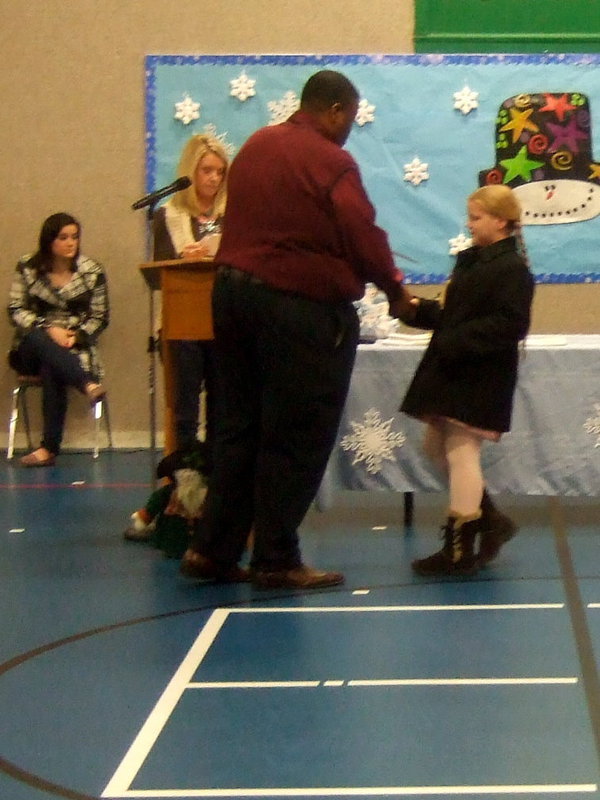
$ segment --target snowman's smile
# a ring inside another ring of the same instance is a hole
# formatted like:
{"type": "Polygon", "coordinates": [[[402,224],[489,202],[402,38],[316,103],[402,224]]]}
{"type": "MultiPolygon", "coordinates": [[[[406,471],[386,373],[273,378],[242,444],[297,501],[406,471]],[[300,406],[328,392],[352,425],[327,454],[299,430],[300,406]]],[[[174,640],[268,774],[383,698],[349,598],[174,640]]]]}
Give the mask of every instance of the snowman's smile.
{"type": "Polygon", "coordinates": [[[516,187],[514,190],[522,206],[522,223],[526,225],[557,224],[580,221],[590,219],[600,214],[600,186],[583,181],[569,180],[556,180],[552,182],[539,181],[516,187]]]}

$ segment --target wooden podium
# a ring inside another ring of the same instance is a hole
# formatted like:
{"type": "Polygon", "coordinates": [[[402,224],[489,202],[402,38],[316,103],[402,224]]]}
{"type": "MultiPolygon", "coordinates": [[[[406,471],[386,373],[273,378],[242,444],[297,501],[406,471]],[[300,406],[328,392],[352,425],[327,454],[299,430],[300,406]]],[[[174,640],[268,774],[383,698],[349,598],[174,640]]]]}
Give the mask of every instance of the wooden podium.
{"type": "MultiPolygon", "coordinates": [[[[215,273],[213,258],[181,259],[143,263],[139,267],[153,297],[154,291],[160,291],[162,300],[161,341],[166,342],[173,340],[213,340],[211,299],[215,273]]],[[[165,453],[171,453],[175,448],[174,402],[175,387],[173,366],[169,346],[161,348],[164,374],[165,400],[165,417],[164,421],[165,453]]],[[[151,327],[151,338],[154,338],[154,307],[151,299],[150,323],[151,327]]],[[[151,395],[155,388],[151,385],[151,395]]],[[[150,424],[154,428],[154,418],[150,424]]],[[[154,440],[154,429],[152,435],[154,440]]]]}

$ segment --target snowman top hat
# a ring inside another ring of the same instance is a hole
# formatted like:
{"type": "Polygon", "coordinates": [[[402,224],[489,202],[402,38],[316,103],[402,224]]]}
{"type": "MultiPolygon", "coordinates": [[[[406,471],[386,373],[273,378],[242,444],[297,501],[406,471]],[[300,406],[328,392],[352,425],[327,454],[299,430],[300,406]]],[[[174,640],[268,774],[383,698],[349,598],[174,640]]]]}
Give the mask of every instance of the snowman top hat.
{"type": "Polygon", "coordinates": [[[600,212],[600,164],[593,160],[590,109],[587,96],[578,92],[543,93],[515,95],[505,100],[500,107],[496,121],[495,138],[497,162],[492,168],[479,172],[480,186],[496,183],[506,184],[516,191],[523,209],[522,224],[555,224],[581,221],[597,216],[600,212]]]}

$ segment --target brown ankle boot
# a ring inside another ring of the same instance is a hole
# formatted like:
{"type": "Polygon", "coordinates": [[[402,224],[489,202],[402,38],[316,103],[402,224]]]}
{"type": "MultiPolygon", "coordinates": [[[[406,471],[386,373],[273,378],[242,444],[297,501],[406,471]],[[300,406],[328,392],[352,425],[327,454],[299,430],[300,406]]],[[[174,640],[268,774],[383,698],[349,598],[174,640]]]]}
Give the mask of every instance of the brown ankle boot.
{"type": "Polygon", "coordinates": [[[442,535],[444,544],[441,550],[428,557],[414,561],[411,568],[418,574],[424,576],[448,575],[461,576],[473,575],[477,571],[478,563],[474,551],[475,538],[480,531],[480,515],[462,516],[450,512],[447,521],[442,528],[442,535]]]}
{"type": "Polygon", "coordinates": [[[498,510],[486,490],[484,489],[481,506],[482,514],[479,550],[477,558],[480,566],[484,566],[496,558],[502,546],[516,534],[518,527],[509,517],[498,510]]]}

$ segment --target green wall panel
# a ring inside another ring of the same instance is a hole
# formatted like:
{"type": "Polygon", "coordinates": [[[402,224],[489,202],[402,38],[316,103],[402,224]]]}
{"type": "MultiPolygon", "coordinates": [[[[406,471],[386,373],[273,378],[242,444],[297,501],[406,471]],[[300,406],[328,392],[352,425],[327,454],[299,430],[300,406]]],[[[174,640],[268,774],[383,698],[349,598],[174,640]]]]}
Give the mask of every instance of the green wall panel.
{"type": "Polygon", "coordinates": [[[415,0],[415,52],[454,52],[477,53],[517,52],[600,52],[600,0],[415,0]]]}

